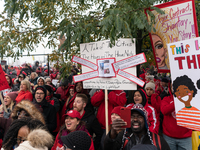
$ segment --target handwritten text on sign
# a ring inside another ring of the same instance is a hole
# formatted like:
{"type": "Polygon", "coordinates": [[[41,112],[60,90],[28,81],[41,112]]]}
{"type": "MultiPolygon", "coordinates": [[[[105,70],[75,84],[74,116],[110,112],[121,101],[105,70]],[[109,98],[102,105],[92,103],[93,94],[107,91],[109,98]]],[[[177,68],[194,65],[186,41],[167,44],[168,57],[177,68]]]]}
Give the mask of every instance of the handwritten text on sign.
{"type": "Polygon", "coordinates": [[[146,62],[146,58],[144,54],[145,53],[140,53],[142,54],[135,55],[123,60],[117,62],[113,64],[114,68],[116,72],[120,69],[121,70],[127,69],[127,68],[141,64],[146,62]]]}
{"type": "Polygon", "coordinates": [[[73,76],[74,81],[75,83],[78,82],[83,81],[87,79],[87,80],[90,79],[95,78],[99,76],[98,73],[98,71],[93,71],[91,72],[85,73],[75,76],[73,76]]]}
{"type": "Polygon", "coordinates": [[[126,78],[131,81],[141,86],[142,88],[144,86],[145,82],[144,81],[140,79],[135,76],[121,70],[119,70],[118,75],[122,76],[122,77],[126,78]]]}
{"type": "MultiPolygon", "coordinates": [[[[155,31],[152,30],[150,35],[155,58],[158,69],[158,72],[169,72],[170,70],[169,59],[167,51],[167,44],[179,41],[190,39],[196,37],[198,37],[198,31],[196,17],[195,9],[194,4],[194,0],[180,0],[176,1],[172,1],[167,3],[165,3],[155,6],[166,12],[163,14],[161,14],[154,10],[152,12],[155,16],[155,24],[152,26],[157,30],[155,31]],[[161,52],[163,53],[161,56],[161,52]]],[[[150,18],[149,15],[148,18],[150,18]]]]}
{"type": "Polygon", "coordinates": [[[94,70],[97,70],[97,66],[93,63],[90,62],[90,61],[83,59],[80,58],[76,56],[73,56],[72,61],[80,64],[90,68],[94,70]]]}
{"type": "MultiPolygon", "coordinates": [[[[110,46],[110,41],[108,40],[90,43],[85,43],[80,45],[80,47],[81,57],[85,59],[94,63],[96,63],[97,58],[98,59],[105,58],[112,58],[112,57],[116,58],[116,62],[118,61],[132,56],[135,55],[135,42],[133,43],[131,39],[119,39],[116,43],[111,49],[110,46]]],[[[137,88],[137,85],[134,83],[125,78],[118,75],[117,74],[116,78],[99,78],[91,79],[87,81],[83,81],[83,84],[84,88],[89,89],[93,88],[98,89],[102,89],[121,90],[133,90],[137,88]]],[[[125,69],[126,71],[127,72],[133,75],[137,76],[136,73],[136,67],[132,67],[132,68],[125,69]]],[[[93,70],[82,65],[82,72],[85,73],[92,71],[93,70]]]]}

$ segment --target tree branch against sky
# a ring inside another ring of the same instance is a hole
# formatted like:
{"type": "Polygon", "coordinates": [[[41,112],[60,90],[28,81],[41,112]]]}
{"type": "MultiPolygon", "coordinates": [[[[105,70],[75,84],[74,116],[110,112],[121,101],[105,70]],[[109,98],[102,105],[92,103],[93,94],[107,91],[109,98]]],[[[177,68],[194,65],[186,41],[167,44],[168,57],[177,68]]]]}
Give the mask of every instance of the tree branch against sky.
{"type": "MultiPolygon", "coordinates": [[[[5,0],[5,8],[3,13],[0,17],[1,19],[0,26],[1,30],[0,43],[0,49],[1,55],[7,54],[11,56],[17,56],[26,51],[32,51],[37,47],[40,42],[44,41],[44,38],[49,38],[45,46],[57,50],[58,46],[56,42],[59,35],[63,36],[64,34],[66,40],[63,45],[59,48],[58,52],[62,52],[65,53],[66,58],[70,58],[74,54],[79,54],[79,47],[80,43],[92,42],[106,39],[110,39],[112,44],[119,38],[125,38],[125,37],[142,39],[142,37],[146,35],[147,31],[151,31],[151,24],[148,24],[144,10],[145,8],[152,7],[154,3],[162,2],[157,0],[114,0],[112,1],[96,0],[23,0],[5,0]]],[[[154,18],[151,12],[149,10],[148,13],[152,19],[154,18]]],[[[159,9],[152,8],[160,12],[159,9]]]]}

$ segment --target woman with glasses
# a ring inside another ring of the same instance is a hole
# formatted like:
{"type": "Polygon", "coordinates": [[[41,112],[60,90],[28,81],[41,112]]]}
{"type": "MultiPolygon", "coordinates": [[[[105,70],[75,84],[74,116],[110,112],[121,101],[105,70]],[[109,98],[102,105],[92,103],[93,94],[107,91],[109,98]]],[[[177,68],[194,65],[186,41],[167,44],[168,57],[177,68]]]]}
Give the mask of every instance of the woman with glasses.
{"type": "Polygon", "coordinates": [[[40,121],[36,119],[33,119],[29,117],[25,118],[24,118],[13,121],[9,129],[4,138],[2,145],[3,145],[2,148],[4,150],[12,150],[19,146],[22,143],[27,140],[27,137],[30,132],[31,131],[35,129],[40,128],[45,129],[45,125],[40,121]]]}
{"type": "MultiPolygon", "coordinates": [[[[65,117],[65,124],[61,127],[59,132],[56,137],[54,144],[54,145],[51,150],[64,149],[64,145],[61,139],[61,136],[65,136],[71,133],[71,132],[78,131],[84,131],[91,137],[91,136],[87,130],[85,126],[85,123],[79,119],[81,119],[80,113],[78,111],[74,110],[71,110],[69,111],[64,115],[65,117]]],[[[93,143],[92,138],[89,139],[91,139],[91,144],[89,149],[87,150],[94,150],[94,146],[93,143]]]]}
{"type": "Polygon", "coordinates": [[[35,93],[35,97],[34,95],[35,99],[34,98],[33,103],[37,105],[37,107],[42,109],[42,113],[45,118],[45,120],[47,127],[51,134],[55,129],[56,129],[57,125],[56,110],[54,106],[53,107],[50,103],[49,104],[45,98],[47,94],[47,92],[44,86],[38,86],[37,88],[36,86],[35,93]]]}
{"type": "Polygon", "coordinates": [[[18,94],[18,95],[15,100],[16,100],[16,103],[18,103],[22,100],[27,100],[32,101],[33,99],[33,95],[32,94],[30,82],[27,80],[23,80],[22,82],[21,80],[20,90],[18,94]]]}

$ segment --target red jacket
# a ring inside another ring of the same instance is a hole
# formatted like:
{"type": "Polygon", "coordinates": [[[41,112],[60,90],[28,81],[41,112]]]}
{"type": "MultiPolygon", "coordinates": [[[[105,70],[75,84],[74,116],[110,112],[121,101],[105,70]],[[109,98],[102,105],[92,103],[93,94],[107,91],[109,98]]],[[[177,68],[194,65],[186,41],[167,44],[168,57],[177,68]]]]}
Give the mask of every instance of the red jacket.
{"type": "Polygon", "coordinates": [[[16,103],[18,103],[22,100],[28,100],[32,101],[33,100],[33,96],[31,92],[27,90],[28,91],[20,91],[18,94],[18,95],[15,100],[16,100],[16,103]]]}
{"type": "MultiPolygon", "coordinates": [[[[95,107],[99,107],[98,110],[97,114],[96,116],[102,128],[105,129],[105,95],[103,91],[101,90],[96,92],[95,93],[91,99],[91,104],[95,107]]],[[[126,93],[124,91],[120,90],[112,90],[108,95],[108,121],[110,124],[111,120],[111,112],[114,107],[119,106],[123,106],[125,105],[127,100],[126,97],[126,93]]]]}
{"type": "Polygon", "coordinates": [[[56,94],[60,94],[61,95],[61,99],[65,101],[66,101],[67,97],[67,95],[68,89],[64,89],[61,87],[59,87],[56,92],[56,94]]]}
{"type": "Polygon", "coordinates": [[[161,111],[163,115],[164,116],[162,125],[163,129],[163,133],[168,136],[173,138],[177,138],[179,139],[184,138],[191,137],[192,131],[191,129],[188,129],[184,127],[178,126],[176,120],[176,116],[174,103],[174,99],[172,93],[170,96],[164,97],[161,103],[161,111]]]}
{"type": "Polygon", "coordinates": [[[149,129],[150,131],[155,133],[158,134],[160,122],[159,119],[159,117],[154,107],[153,107],[147,103],[146,104],[144,107],[148,114],[148,119],[150,126],[149,124],[149,129]]]}
{"type": "MultiPolygon", "coordinates": [[[[143,98],[142,104],[145,110],[147,111],[148,115],[149,129],[150,131],[156,133],[157,135],[159,130],[160,120],[158,114],[155,108],[149,104],[148,103],[146,92],[142,89],[139,90],[143,93],[144,97],[144,100],[143,98]]],[[[134,105],[134,103],[132,103],[127,106],[131,105],[134,105]]]]}
{"type": "Polygon", "coordinates": [[[154,107],[157,113],[157,114],[159,118],[160,112],[161,98],[158,94],[152,94],[150,98],[151,98],[151,104],[148,104],[154,107]]]}

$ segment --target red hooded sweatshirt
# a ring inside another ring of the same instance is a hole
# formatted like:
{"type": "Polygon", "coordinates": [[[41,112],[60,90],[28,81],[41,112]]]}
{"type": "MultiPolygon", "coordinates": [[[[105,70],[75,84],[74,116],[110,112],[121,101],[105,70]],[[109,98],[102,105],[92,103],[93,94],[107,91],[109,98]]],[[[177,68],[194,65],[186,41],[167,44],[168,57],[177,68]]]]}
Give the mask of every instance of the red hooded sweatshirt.
{"type": "Polygon", "coordinates": [[[183,138],[191,137],[192,131],[191,129],[188,129],[184,127],[178,126],[176,120],[176,115],[175,111],[174,100],[173,96],[171,92],[171,90],[169,90],[170,94],[170,96],[164,97],[162,101],[161,102],[161,111],[163,115],[164,116],[162,125],[163,129],[163,133],[168,136],[174,138],[182,139],[183,138]]]}

